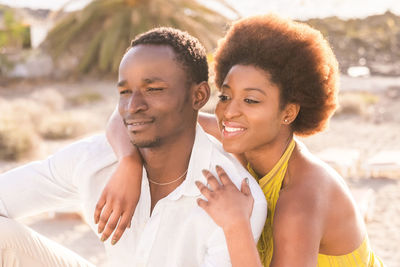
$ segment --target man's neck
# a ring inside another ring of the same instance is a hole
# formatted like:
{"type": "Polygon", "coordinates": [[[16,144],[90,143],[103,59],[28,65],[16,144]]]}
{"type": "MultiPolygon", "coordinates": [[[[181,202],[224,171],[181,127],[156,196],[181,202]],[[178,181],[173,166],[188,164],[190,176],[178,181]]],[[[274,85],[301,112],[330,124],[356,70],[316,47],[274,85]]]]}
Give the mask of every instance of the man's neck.
{"type": "MultiPolygon", "coordinates": [[[[172,140],[166,140],[166,142],[162,142],[159,147],[145,148],[140,148],[139,150],[143,159],[148,178],[159,184],[164,184],[175,180],[183,174],[184,174],[188,167],[193,146],[196,132],[195,128],[186,130],[182,135],[174,137],[172,140]]],[[[178,187],[184,180],[185,177],[184,175],[181,180],[165,185],[159,185],[149,182],[152,201],[152,209],[153,209],[158,200],[166,196],[178,187]]]]}

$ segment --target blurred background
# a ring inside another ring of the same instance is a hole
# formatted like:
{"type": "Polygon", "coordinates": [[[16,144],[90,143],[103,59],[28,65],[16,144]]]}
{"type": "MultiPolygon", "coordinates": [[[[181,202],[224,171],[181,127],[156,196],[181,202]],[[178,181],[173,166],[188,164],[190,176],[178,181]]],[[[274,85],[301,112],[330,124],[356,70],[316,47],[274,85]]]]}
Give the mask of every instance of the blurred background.
{"type": "MultiPolygon", "coordinates": [[[[69,143],[94,133],[103,132],[107,121],[117,102],[116,82],[118,65],[129,42],[135,35],[157,26],[171,26],[185,30],[200,39],[207,49],[211,65],[218,38],[223,36],[230,22],[241,17],[272,12],[307,23],[322,32],[329,41],[340,63],[341,75],[340,107],[332,118],[329,128],[324,132],[302,140],[316,154],[342,174],[348,184],[365,219],[372,247],[388,266],[400,266],[400,61],[400,2],[395,0],[289,0],[252,0],[244,1],[222,0],[58,0],[0,0],[0,173],[29,161],[43,158],[69,143]]],[[[101,244],[79,217],[68,211],[64,211],[23,219],[31,227],[83,255],[98,266],[105,266],[104,250],[101,244]]],[[[214,112],[217,92],[213,86],[213,97],[203,111],[214,112]]]]}

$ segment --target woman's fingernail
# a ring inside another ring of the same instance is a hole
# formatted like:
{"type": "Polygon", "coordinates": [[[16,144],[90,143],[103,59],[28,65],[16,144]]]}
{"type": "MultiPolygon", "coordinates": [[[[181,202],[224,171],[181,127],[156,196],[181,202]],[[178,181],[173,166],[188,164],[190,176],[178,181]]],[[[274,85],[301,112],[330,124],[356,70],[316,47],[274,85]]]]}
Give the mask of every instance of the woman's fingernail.
{"type": "Polygon", "coordinates": [[[245,180],[246,184],[250,185],[249,184],[249,180],[246,176],[245,180]]]}
{"type": "Polygon", "coordinates": [[[118,240],[113,239],[111,242],[112,245],[115,245],[117,241],[118,240]]]}
{"type": "Polygon", "coordinates": [[[102,241],[100,242],[104,242],[106,240],[105,236],[102,236],[100,240],[102,241]]]}
{"type": "Polygon", "coordinates": [[[216,169],[223,169],[220,167],[222,166],[216,165],[216,169]]]}

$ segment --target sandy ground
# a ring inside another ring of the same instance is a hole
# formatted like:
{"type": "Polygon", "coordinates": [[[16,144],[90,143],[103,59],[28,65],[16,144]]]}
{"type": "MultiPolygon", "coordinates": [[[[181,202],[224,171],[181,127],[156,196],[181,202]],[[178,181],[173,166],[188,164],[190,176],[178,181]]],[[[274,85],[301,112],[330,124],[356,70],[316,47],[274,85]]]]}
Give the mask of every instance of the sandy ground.
{"type": "MultiPolygon", "coordinates": [[[[400,85],[400,79],[376,77],[360,79],[346,77],[342,79],[342,91],[367,91],[378,97],[379,101],[369,108],[367,113],[359,115],[348,114],[333,117],[329,128],[324,132],[309,138],[301,139],[313,153],[321,154],[329,148],[357,151],[358,155],[352,166],[333,166],[345,175],[345,180],[353,191],[371,189],[372,195],[368,195],[368,214],[367,227],[372,247],[388,266],[396,267],[400,265],[400,172],[379,172],[372,174],[365,171],[365,164],[368,160],[379,152],[387,150],[395,150],[400,151],[400,107],[397,103],[400,98],[387,95],[387,87],[400,85]]],[[[26,218],[22,221],[37,231],[75,251],[98,266],[105,266],[104,248],[96,236],[82,220],[73,216],[68,216],[48,214],[42,214],[36,217],[26,218]]],[[[114,81],[79,81],[81,82],[61,83],[38,82],[34,83],[17,83],[7,88],[0,88],[0,97],[11,100],[17,97],[23,97],[35,90],[46,88],[51,88],[70,96],[84,91],[93,92],[99,92],[103,97],[102,101],[72,108],[80,109],[93,115],[92,119],[97,121],[96,126],[88,133],[102,131],[109,115],[112,111],[117,98],[114,81]]],[[[73,140],[42,141],[40,152],[33,157],[17,162],[8,162],[0,161],[0,172],[12,168],[32,159],[41,158],[63,146],[73,140]]],[[[211,110],[213,105],[211,101],[207,109],[211,110]]]]}

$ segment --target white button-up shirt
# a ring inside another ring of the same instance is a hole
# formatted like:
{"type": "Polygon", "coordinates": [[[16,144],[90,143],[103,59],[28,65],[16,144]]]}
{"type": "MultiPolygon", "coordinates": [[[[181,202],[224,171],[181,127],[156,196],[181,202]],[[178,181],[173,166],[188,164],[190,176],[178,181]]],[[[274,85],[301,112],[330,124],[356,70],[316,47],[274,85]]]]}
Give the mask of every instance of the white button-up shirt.
{"type": "MultiPolygon", "coordinates": [[[[254,198],[254,204],[251,220],[252,230],[256,242],[263,229],[267,213],[267,205],[264,195],[257,183],[238,161],[224,151],[220,143],[204,133],[200,126],[197,126],[196,135],[186,178],[176,189],[163,199],[159,200],[150,217],[150,208],[151,202],[149,186],[145,170],[143,174],[141,195],[132,220],[132,227],[126,230],[121,239],[114,247],[109,242],[105,244],[110,266],[122,267],[127,266],[175,267],[208,266],[222,267],[231,265],[224,235],[222,229],[214,223],[207,213],[198,206],[196,201],[201,195],[194,182],[198,180],[207,183],[200,170],[207,169],[215,174],[215,165],[222,166],[238,188],[245,177],[249,178],[251,192],[254,198]]],[[[12,218],[32,215],[41,212],[78,204],[82,206],[84,215],[91,228],[96,232],[97,228],[93,221],[95,206],[106,183],[115,169],[117,162],[116,158],[104,135],[99,135],[72,144],[45,160],[28,164],[0,175],[0,214],[12,218]]]]}

